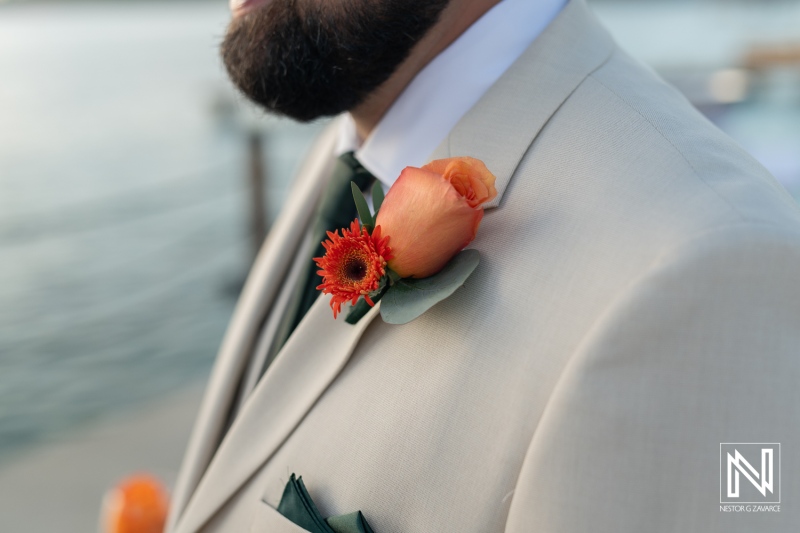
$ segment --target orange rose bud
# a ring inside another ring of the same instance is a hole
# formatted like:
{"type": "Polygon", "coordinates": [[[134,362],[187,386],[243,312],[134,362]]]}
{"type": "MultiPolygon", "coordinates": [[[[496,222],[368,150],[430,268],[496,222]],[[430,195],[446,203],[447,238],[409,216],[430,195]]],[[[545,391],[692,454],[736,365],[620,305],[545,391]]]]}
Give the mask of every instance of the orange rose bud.
{"type": "Polygon", "coordinates": [[[148,474],[137,474],[125,479],[106,494],[101,515],[102,533],[162,533],[165,527],[169,504],[169,498],[167,492],[158,480],[148,474]]]}
{"type": "Polygon", "coordinates": [[[421,168],[407,167],[389,190],[378,213],[376,225],[381,227],[383,236],[388,236],[393,258],[388,261],[388,266],[402,277],[424,278],[437,273],[460,251],[474,239],[483,215],[483,204],[496,197],[495,178],[481,161],[470,157],[458,157],[433,161],[421,168]]]}

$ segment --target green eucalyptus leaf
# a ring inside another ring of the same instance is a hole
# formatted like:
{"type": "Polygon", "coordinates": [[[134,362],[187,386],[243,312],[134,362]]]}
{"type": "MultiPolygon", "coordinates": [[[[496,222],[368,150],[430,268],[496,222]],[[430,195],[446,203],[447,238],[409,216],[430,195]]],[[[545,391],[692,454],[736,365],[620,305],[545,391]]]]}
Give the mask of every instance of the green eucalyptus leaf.
{"type": "Polygon", "coordinates": [[[480,253],[472,248],[459,253],[438,273],[432,276],[420,279],[406,278],[398,280],[388,289],[383,297],[380,312],[384,321],[391,324],[405,324],[420,316],[434,305],[452,295],[455,290],[462,285],[478,265],[480,258],[480,253]]]}
{"type": "Polygon", "coordinates": [[[359,217],[363,226],[367,227],[368,231],[371,231],[374,226],[374,220],[362,191],[359,188],[355,182],[351,182],[351,189],[359,217]]]}
{"type": "Polygon", "coordinates": [[[380,181],[376,180],[373,185],[372,190],[372,197],[373,201],[374,213],[375,218],[377,218],[378,212],[383,202],[384,198],[384,193],[383,188],[380,181]]]}
{"type": "Polygon", "coordinates": [[[395,272],[389,268],[388,267],[386,268],[388,279],[389,279],[389,283],[392,284],[401,279],[400,275],[395,272]]]}

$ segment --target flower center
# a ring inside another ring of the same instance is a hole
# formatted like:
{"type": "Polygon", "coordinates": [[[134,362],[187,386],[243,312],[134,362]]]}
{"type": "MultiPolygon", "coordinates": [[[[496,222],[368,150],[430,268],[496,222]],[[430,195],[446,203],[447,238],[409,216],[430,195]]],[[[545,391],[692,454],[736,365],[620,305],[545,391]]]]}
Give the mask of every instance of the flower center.
{"type": "Polygon", "coordinates": [[[364,257],[358,256],[350,256],[345,260],[342,270],[343,274],[349,281],[356,282],[363,280],[367,273],[368,269],[367,263],[364,257]]]}

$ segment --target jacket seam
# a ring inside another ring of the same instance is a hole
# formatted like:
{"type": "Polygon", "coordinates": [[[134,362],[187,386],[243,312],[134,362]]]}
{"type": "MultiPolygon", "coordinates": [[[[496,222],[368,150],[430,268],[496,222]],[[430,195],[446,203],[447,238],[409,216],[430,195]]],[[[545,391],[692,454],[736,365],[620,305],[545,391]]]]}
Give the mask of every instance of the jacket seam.
{"type": "Polygon", "coordinates": [[[626,100],[618,93],[595,76],[593,71],[589,76],[602,87],[616,98],[629,109],[635,113],[657,133],[660,137],[664,139],[683,160],[698,180],[701,182],[721,200],[743,221],[750,220],[738,209],[723,195],[705,179],[692,163],[683,151],[675,145],[671,139],[655,124],[640,111],[626,100]]]}

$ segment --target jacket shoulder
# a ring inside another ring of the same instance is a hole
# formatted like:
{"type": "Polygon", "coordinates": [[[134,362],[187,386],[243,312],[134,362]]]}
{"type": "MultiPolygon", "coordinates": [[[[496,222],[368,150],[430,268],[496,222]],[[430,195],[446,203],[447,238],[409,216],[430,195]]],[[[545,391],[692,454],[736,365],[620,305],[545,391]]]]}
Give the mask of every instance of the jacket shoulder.
{"type": "Polygon", "coordinates": [[[722,224],[747,221],[800,227],[800,211],[796,202],[762,165],[694,108],[681,94],[652,71],[617,48],[607,61],[586,78],[555,115],[548,127],[561,138],[568,129],[572,138],[570,145],[580,147],[577,155],[591,165],[595,178],[627,188],[631,194],[639,196],[658,195],[664,200],[659,205],[665,218],[672,214],[686,221],[693,219],[697,222],[690,232],[700,231],[722,224]]]}

